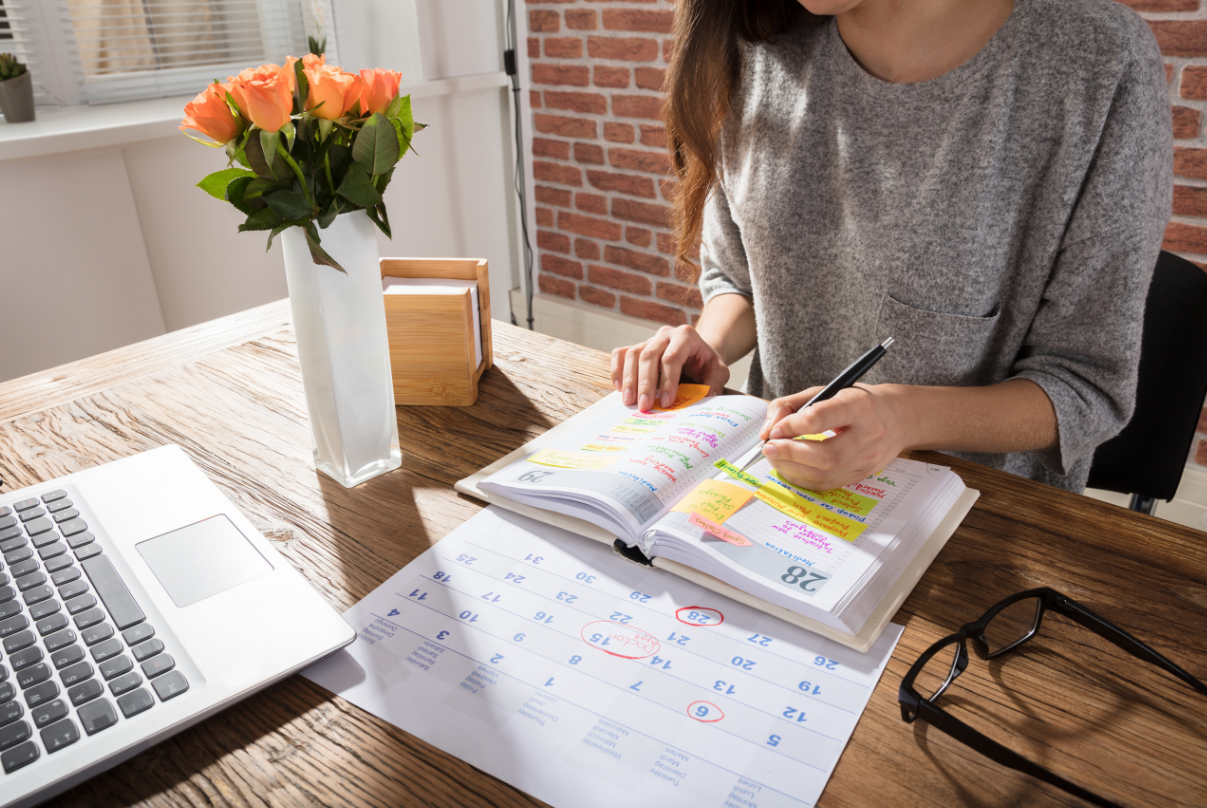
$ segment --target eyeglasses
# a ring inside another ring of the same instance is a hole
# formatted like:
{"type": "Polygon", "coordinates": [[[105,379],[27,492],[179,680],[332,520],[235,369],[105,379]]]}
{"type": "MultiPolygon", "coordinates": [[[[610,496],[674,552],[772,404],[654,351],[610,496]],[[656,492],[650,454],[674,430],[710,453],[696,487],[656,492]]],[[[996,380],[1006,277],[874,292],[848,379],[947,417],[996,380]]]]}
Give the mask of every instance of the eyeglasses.
{"type": "Polygon", "coordinates": [[[971,639],[979,658],[992,659],[1012,651],[1036,636],[1046,611],[1050,609],[1094,632],[1141,660],[1158,665],[1202,694],[1207,695],[1207,685],[1125,631],[1075,601],[1048,587],[1019,592],[995,604],[977,621],[964,625],[959,631],[936,642],[919,657],[902,681],[898,696],[903,718],[908,724],[920,718],[1000,764],[1028,774],[1102,808],[1121,808],[1117,804],[1092,793],[1012,751],[944,711],[935,702],[967,667],[969,659],[965,641],[971,639]]]}

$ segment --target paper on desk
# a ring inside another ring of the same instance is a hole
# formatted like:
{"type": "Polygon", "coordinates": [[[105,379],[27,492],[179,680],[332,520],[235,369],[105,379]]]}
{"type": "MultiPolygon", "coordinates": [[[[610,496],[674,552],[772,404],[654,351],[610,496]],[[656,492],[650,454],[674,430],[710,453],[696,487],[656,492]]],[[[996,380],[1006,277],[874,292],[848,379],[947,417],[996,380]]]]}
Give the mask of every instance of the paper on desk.
{"type": "Polygon", "coordinates": [[[473,281],[450,279],[433,279],[401,278],[386,276],[382,278],[383,294],[443,294],[460,293],[469,288],[471,295],[472,314],[475,350],[475,368],[482,363],[481,319],[477,283],[473,281]]]}
{"type": "Polygon", "coordinates": [[[556,807],[651,808],[672,805],[771,807],[811,805],[818,800],[902,632],[891,624],[868,654],[860,654],[670,575],[623,560],[608,547],[493,506],[471,518],[343,615],[358,631],[357,641],[302,674],[372,713],[556,807]]]}

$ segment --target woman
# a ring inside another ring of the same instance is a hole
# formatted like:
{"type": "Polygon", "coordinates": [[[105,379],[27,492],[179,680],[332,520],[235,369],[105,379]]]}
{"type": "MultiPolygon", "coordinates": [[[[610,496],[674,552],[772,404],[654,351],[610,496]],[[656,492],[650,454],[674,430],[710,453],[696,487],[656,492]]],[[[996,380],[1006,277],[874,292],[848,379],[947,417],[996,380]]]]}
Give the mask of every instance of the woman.
{"type": "Polygon", "coordinates": [[[1133,410],[1143,305],[1171,202],[1171,128],[1162,61],[1148,27],[1134,12],[1113,0],[799,0],[679,0],[675,59],[668,76],[667,123],[680,184],[674,213],[681,261],[700,237],[701,285],[706,306],[697,327],[662,328],[651,341],[613,352],[612,377],[627,402],[643,407],[672,398],[681,374],[721,391],[735,360],[756,350],[746,391],[773,400],[764,430],[765,454],[789,481],[823,490],[860,480],[906,449],[939,449],[1071,490],[1083,489],[1095,447],[1124,427],[1133,410]],[[802,412],[802,404],[860,354],[891,335],[897,342],[861,384],[802,412]],[[829,429],[840,434],[822,443],[787,439],[829,429]]]}

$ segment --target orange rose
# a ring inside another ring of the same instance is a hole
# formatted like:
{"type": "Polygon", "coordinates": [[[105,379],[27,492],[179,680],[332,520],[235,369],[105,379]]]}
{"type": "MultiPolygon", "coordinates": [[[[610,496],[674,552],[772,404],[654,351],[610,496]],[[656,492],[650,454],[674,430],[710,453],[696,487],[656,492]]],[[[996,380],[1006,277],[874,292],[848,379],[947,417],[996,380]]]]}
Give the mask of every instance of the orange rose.
{"type": "Polygon", "coordinates": [[[363,116],[384,111],[397,95],[401,77],[400,72],[379,68],[369,70],[360,70],[360,76],[364,85],[360,96],[360,111],[363,116]]]}
{"type": "Polygon", "coordinates": [[[326,66],[325,55],[316,55],[312,53],[308,53],[302,57],[303,65],[304,69],[311,69],[318,66],[326,66]]]}
{"type": "Polygon", "coordinates": [[[268,64],[242,71],[237,77],[230,78],[232,95],[243,116],[265,131],[276,132],[290,120],[292,109],[292,90],[287,72],[278,65],[268,64]]]}
{"type": "Polygon", "coordinates": [[[180,127],[182,131],[188,129],[195,130],[211,138],[217,143],[224,144],[235,138],[238,133],[238,124],[226,101],[226,93],[230,89],[229,85],[218,83],[211,83],[184,108],[185,116],[180,127]]]}
{"type": "Polygon", "coordinates": [[[307,110],[314,110],[315,117],[332,120],[342,117],[359,98],[362,81],[359,76],[343,72],[339,67],[316,63],[314,67],[306,68],[305,72],[309,83],[309,92],[306,104],[307,110]]]}

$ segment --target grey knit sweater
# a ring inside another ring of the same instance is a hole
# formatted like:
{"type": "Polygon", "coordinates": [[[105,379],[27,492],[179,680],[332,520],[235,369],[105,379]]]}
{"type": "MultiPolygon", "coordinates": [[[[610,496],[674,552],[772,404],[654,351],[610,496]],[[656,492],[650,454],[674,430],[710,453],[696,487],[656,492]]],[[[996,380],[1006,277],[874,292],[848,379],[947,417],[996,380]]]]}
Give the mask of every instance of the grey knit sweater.
{"type": "Polygon", "coordinates": [[[883,82],[863,71],[844,46],[832,19],[820,25],[803,23],[771,43],[751,45],[730,122],[740,134],[725,143],[719,186],[708,202],[703,234],[701,287],[706,301],[719,293],[739,293],[753,298],[759,339],[747,391],[770,399],[826,383],[861,353],[891,335],[898,342],[863,381],[870,384],[989,385],[1020,376],[1040,384],[1056,408],[1060,445],[1042,453],[963,455],[975,461],[1072,490],[1083,489],[1095,447],[1123,428],[1133,411],[1144,299],[1171,205],[1171,123],[1162,63],[1152,34],[1138,15],[1115,0],[1017,0],[1012,14],[990,42],[970,61],[931,81],[908,85],[883,82]]]}

